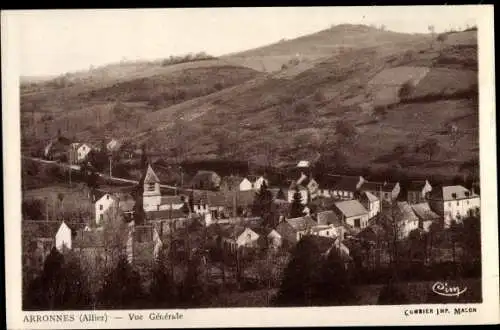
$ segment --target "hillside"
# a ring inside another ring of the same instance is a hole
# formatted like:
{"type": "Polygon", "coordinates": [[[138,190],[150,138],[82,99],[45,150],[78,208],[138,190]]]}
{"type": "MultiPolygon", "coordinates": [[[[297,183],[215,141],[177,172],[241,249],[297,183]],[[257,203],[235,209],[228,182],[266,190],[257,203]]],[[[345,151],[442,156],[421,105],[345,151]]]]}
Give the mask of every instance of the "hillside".
{"type": "Polygon", "coordinates": [[[69,103],[81,110],[66,112],[50,122],[55,127],[72,117],[81,126],[69,128],[79,137],[86,138],[105,131],[112,135],[133,137],[135,143],[147,142],[150,150],[191,159],[232,158],[279,166],[294,162],[299,158],[321,156],[325,164],[340,171],[368,168],[378,170],[397,169],[418,177],[433,174],[456,175],[464,162],[478,158],[477,51],[477,31],[450,33],[438,41],[436,36],[402,34],[368,27],[343,25],[308,36],[225,57],[211,64],[205,60],[204,67],[179,69],[168,73],[144,74],[122,82],[85,90],[77,84],[62,90],[27,95],[21,99],[40,98],[47,107],[69,103]],[[246,68],[235,59],[267,58],[271,61],[279,57],[291,59],[300,54],[301,60],[281,69],[283,61],[276,62],[277,73],[265,74],[246,68]],[[126,108],[134,114],[120,118],[109,115],[116,106],[116,100],[120,101],[120,108],[126,108]],[[180,85],[190,91],[190,98],[179,99],[175,96],[180,85]],[[152,98],[162,94],[164,103],[152,106],[152,98]],[[215,80],[224,85],[215,88],[215,80]],[[75,114],[91,113],[83,118],[75,114]],[[434,139],[429,147],[428,139],[434,139]]]}

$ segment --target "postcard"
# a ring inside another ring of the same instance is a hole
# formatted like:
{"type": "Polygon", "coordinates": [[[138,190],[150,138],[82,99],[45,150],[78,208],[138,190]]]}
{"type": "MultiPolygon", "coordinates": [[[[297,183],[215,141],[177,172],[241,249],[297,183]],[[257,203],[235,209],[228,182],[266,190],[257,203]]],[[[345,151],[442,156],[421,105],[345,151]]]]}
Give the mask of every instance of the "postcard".
{"type": "Polygon", "coordinates": [[[2,11],[2,77],[6,304],[8,329],[177,328],[488,324],[500,323],[499,284],[493,6],[489,5],[460,6],[211,8],[2,11]]]}

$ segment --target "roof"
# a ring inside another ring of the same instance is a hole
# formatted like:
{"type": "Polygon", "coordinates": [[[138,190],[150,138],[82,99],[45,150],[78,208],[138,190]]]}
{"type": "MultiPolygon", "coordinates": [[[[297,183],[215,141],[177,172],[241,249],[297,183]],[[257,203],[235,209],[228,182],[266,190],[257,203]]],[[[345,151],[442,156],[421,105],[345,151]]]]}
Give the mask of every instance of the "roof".
{"type": "Polygon", "coordinates": [[[336,227],[342,226],[342,222],[335,213],[334,211],[328,210],[329,211],[325,211],[317,213],[317,216],[318,224],[323,225],[333,225],[336,227]]]}
{"type": "Polygon", "coordinates": [[[379,201],[378,200],[378,198],[374,195],[368,191],[365,191],[364,194],[368,200],[368,201],[373,202],[379,201]]]}
{"type": "Polygon", "coordinates": [[[422,203],[416,204],[411,205],[411,207],[416,215],[416,216],[422,220],[435,220],[440,219],[440,216],[431,210],[429,204],[426,202],[422,203]]]}
{"type": "Polygon", "coordinates": [[[317,225],[317,222],[313,220],[310,216],[305,216],[301,217],[288,219],[286,221],[294,230],[299,231],[304,231],[317,225]]]}
{"type": "Polygon", "coordinates": [[[146,218],[149,220],[173,219],[186,218],[187,214],[182,211],[184,210],[180,209],[171,209],[173,210],[167,209],[169,210],[161,210],[149,211],[145,212],[146,214],[146,218]]]}
{"type": "Polygon", "coordinates": [[[106,146],[109,151],[115,151],[119,150],[122,145],[122,144],[119,140],[113,139],[106,145],[106,146]]]}
{"type": "Polygon", "coordinates": [[[334,190],[345,191],[351,191],[353,192],[357,190],[357,187],[360,181],[360,177],[354,177],[342,176],[335,181],[333,182],[329,180],[326,182],[333,183],[332,187],[334,190]]]}
{"type": "Polygon", "coordinates": [[[154,171],[153,170],[150,164],[148,164],[148,165],[144,179],[143,183],[159,183],[160,181],[158,177],[154,171]]]}
{"type": "Polygon", "coordinates": [[[73,248],[83,248],[100,247],[104,247],[104,232],[95,230],[89,231],[79,230],[77,233],[75,238],[72,243],[73,248]]]}
{"type": "Polygon", "coordinates": [[[442,200],[447,201],[459,199],[469,198],[478,196],[477,194],[473,194],[471,191],[464,187],[460,185],[457,185],[453,186],[444,186],[440,189],[436,189],[437,192],[440,193],[440,196],[438,195],[442,200]]]}
{"type": "Polygon", "coordinates": [[[183,201],[184,196],[180,195],[168,196],[170,195],[162,195],[161,198],[160,205],[173,205],[184,204],[184,199],[183,201]]]}
{"type": "Polygon", "coordinates": [[[402,215],[402,220],[413,221],[418,221],[418,218],[413,211],[409,203],[405,202],[397,202],[397,204],[396,204],[402,215]]]}
{"type": "Polygon", "coordinates": [[[367,214],[368,212],[365,208],[359,201],[355,200],[349,200],[347,201],[343,201],[335,203],[335,206],[340,210],[338,211],[342,212],[345,217],[350,217],[362,215],[367,214]]]}
{"type": "Polygon", "coordinates": [[[408,183],[407,188],[408,191],[420,191],[423,189],[427,182],[426,180],[420,180],[418,181],[412,181],[408,183]]]}
{"type": "Polygon", "coordinates": [[[298,162],[297,167],[308,167],[310,166],[310,162],[306,160],[302,160],[298,162]]]}

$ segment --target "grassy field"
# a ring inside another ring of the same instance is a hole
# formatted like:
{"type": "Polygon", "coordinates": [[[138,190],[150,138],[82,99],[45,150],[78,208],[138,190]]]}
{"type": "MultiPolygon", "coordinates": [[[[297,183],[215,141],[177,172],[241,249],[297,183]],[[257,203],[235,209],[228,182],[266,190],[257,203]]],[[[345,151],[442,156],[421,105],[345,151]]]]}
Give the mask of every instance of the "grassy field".
{"type": "Polygon", "coordinates": [[[452,177],[458,174],[458,167],[465,161],[478,158],[477,49],[477,31],[451,33],[442,44],[428,35],[413,35],[397,33],[364,26],[340,25],[314,34],[213,60],[175,65],[162,68],[152,65],[132,66],[120,71],[120,66],[108,68],[107,75],[95,75],[88,84],[75,83],[71,87],[22,95],[23,105],[39,99],[41,111],[58,109],[57,118],[49,122],[32,125],[39,133],[49,126],[47,136],[53,136],[59,128],[83,140],[99,136],[128,137],[138,144],[145,141],[152,152],[170,152],[181,145],[187,159],[211,159],[222,157],[254,161],[269,159],[275,164],[292,162],[299,158],[341,150],[347,163],[358,168],[375,167],[382,169],[398,165],[415,176],[442,173],[452,177]],[[354,126],[357,137],[354,143],[344,143],[335,128],[339,121],[354,126]],[[428,137],[438,140],[439,150],[431,157],[414,150],[428,137]],[[453,137],[443,131],[446,124],[458,124],[460,135],[457,143],[451,143],[453,137]],[[398,143],[407,146],[408,150],[404,157],[391,155],[398,143]],[[400,90],[407,81],[412,81],[412,86],[405,97],[400,96],[400,90]],[[297,58],[297,64],[281,71],[281,65],[297,58]],[[190,97],[177,98],[175,93],[181,89],[190,97]],[[117,101],[121,102],[123,112],[115,111],[117,101]],[[377,113],[380,106],[388,108],[377,113]]]}

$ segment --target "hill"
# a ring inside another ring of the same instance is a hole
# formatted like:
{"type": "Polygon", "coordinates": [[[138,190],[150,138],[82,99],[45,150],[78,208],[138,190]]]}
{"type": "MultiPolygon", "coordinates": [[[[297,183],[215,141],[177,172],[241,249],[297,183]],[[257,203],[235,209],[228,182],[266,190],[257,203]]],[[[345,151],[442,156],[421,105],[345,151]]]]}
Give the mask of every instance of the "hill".
{"type": "MultiPolygon", "coordinates": [[[[342,25],[315,34],[237,54],[233,54],[195,68],[183,67],[176,70],[165,68],[165,73],[146,74],[142,71],[143,76],[89,90],[80,89],[80,84],[61,91],[26,95],[23,101],[35,96],[53,105],[58,95],[64,100],[76,100],[81,110],[69,112],[60,117],[68,118],[70,114],[87,112],[99,114],[97,120],[90,115],[84,120],[78,117],[73,121],[83,123],[86,127],[72,128],[79,138],[85,138],[105,131],[112,135],[132,137],[135,143],[147,142],[152,152],[164,152],[171,156],[192,159],[232,158],[278,166],[294,162],[299,158],[320,156],[323,164],[337,171],[351,172],[366,170],[402,172],[418,177],[436,174],[451,176],[458,174],[464,162],[478,159],[478,130],[477,31],[448,33],[440,37],[428,35],[410,35],[361,26],[342,25]],[[262,73],[244,67],[246,59],[263,58],[271,62],[280,57],[272,73],[262,73]],[[134,115],[101,119],[113,110],[98,107],[115,106],[116,100],[120,100],[120,107],[130,109],[134,115]],[[178,100],[175,95],[179,85],[189,89],[190,97],[178,100]],[[164,103],[153,106],[151,98],[163,94],[164,103]],[[289,63],[299,52],[301,60],[289,63]],[[225,84],[220,88],[215,88],[215,80],[225,84]]],[[[53,119],[50,123],[59,123],[62,119],[53,119]]]]}

